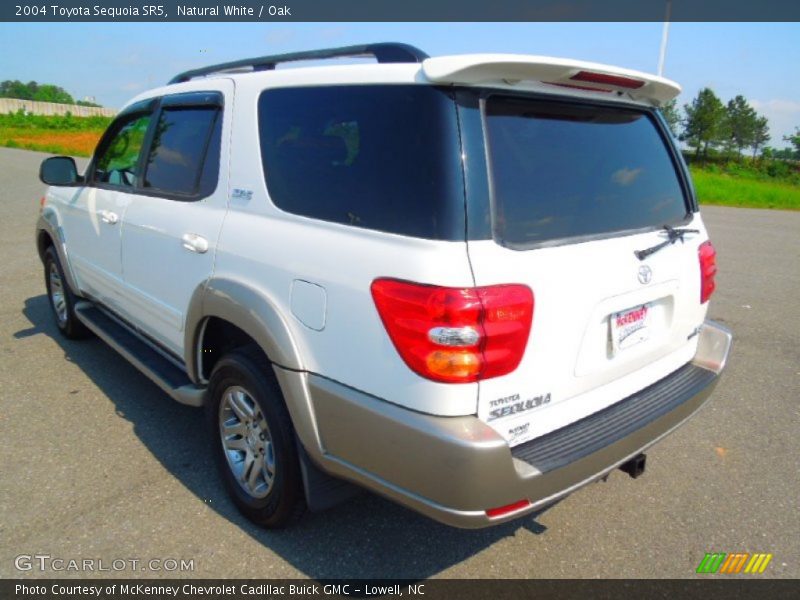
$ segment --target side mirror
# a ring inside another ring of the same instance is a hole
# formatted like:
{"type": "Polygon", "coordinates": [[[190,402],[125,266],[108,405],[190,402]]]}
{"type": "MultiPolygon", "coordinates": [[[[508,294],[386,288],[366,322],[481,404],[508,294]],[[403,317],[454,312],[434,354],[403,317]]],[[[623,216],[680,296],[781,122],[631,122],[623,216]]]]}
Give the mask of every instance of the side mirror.
{"type": "Polygon", "coordinates": [[[78,173],[74,158],[63,156],[56,156],[44,160],[41,165],[39,175],[41,181],[47,185],[60,186],[71,186],[82,182],[82,178],[78,173]]]}

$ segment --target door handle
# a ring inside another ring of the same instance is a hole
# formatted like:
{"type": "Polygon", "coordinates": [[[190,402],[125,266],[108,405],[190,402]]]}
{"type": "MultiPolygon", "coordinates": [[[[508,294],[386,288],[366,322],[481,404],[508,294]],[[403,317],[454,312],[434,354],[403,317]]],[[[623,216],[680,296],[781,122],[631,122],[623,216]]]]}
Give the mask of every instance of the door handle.
{"type": "Polygon", "coordinates": [[[193,233],[187,233],[182,236],[182,246],[191,252],[203,254],[209,249],[208,241],[203,237],[193,233]]]}
{"type": "Polygon", "coordinates": [[[118,215],[116,213],[106,210],[100,210],[99,214],[103,222],[108,224],[113,225],[117,223],[119,219],[118,215]]]}

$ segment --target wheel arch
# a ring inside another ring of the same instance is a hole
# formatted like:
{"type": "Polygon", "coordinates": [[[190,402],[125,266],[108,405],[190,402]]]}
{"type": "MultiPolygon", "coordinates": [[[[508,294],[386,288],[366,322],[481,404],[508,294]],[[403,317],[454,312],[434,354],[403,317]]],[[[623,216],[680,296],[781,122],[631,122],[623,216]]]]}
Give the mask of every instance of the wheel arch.
{"type": "Polygon", "coordinates": [[[37,220],[36,231],[36,247],[41,261],[44,262],[44,256],[47,248],[52,246],[55,250],[63,269],[65,278],[72,291],[77,294],[80,291],[73,273],[71,265],[67,255],[63,232],[60,225],[57,213],[52,207],[45,207],[42,213],[37,220]]]}
{"type": "Polygon", "coordinates": [[[303,370],[303,364],[288,324],[277,304],[267,292],[245,282],[227,278],[213,278],[194,291],[187,313],[185,332],[185,359],[188,373],[193,382],[203,381],[205,372],[211,370],[204,367],[203,354],[204,345],[208,340],[205,335],[219,335],[219,327],[231,328],[227,331],[237,337],[245,336],[259,347],[270,362],[280,367],[296,370],[303,370]]]}

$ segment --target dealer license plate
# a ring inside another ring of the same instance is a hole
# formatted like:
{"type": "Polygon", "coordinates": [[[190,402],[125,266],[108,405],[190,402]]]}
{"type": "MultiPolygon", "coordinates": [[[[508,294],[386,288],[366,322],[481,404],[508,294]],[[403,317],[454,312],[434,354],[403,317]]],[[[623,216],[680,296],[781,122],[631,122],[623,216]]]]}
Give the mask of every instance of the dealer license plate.
{"type": "Polygon", "coordinates": [[[651,328],[651,320],[652,304],[644,304],[639,306],[615,313],[610,314],[610,330],[612,345],[615,353],[645,341],[650,338],[651,328]]]}

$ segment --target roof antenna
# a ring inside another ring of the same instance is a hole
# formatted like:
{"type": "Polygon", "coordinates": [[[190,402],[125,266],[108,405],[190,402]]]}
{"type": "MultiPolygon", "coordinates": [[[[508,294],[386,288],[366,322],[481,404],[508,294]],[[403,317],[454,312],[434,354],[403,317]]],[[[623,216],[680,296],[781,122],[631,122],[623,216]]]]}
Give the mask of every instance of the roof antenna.
{"type": "Polygon", "coordinates": [[[669,29],[671,14],[671,0],[667,0],[666,7],[665,21],[664,21],[660,51],[657,73],[659,77],[663,77],[664,63],[669,33],[669,29]]]}

